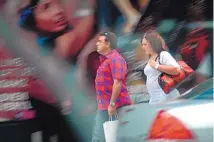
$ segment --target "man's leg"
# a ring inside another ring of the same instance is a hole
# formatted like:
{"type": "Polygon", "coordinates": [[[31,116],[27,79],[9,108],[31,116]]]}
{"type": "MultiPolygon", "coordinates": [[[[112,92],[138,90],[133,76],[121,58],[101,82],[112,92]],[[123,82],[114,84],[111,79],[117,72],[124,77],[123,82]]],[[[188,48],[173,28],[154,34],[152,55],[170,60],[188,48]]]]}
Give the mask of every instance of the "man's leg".
{"type": "Polygon", "coordinates": [[[95,120],[94,130],[93,131],[92,142],[105,142],[105,138],[104,134],[103,123],[109,120],[108,112],[104,110],[97,110],[95,120]]]}

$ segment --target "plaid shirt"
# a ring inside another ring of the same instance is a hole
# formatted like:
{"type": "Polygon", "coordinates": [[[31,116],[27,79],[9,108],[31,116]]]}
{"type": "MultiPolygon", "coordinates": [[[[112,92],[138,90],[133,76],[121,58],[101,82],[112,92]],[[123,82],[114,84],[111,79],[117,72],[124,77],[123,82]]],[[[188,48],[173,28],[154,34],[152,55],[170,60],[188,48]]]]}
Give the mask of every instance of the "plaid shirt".
{"type": "Polygon", "coordinates": [[[114,80],[115,79],[122,80],[122,84],[121,91],[116,101],[116,108],[126,105],[130,105],[131,103],[130,97],[129,97],[127,89],[125,83],[125,78],[127,71],[127,65],[125,61],[121,55],[115,50],[112,51],[112,52],[105,56],[100,56],[101,65],[99,67],[97,71],[97,75],[95,80],[96,96],[97,96],[98,108],[100,110],[107,110],[111,99],[112,91],[114,80]]]}

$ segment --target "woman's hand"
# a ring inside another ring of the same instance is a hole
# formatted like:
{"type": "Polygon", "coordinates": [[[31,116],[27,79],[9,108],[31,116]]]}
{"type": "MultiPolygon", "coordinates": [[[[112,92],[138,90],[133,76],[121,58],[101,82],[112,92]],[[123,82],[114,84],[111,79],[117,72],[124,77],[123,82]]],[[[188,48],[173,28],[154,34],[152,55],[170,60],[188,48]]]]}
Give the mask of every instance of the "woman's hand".
{"type": "Polygon", "coordinates": [[[156,68],[155,67],[157,64],[155,60],[151,59],[149,60],[149,64],[152,68],[156,68]]]}

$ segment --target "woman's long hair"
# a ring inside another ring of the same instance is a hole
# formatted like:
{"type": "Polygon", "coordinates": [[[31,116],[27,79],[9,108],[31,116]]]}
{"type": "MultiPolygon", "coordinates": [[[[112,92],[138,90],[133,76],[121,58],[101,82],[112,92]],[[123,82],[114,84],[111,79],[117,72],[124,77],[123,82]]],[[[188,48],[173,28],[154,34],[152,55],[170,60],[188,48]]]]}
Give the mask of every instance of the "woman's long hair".
{"type": "Polygon", "coordinates": [[[24,8],[23,7],[20,11],[19,23],[18,23],[21,27],[26,29],[32,31],[36,32],[36,24],[34,16],[34,9],[37,5],[39,2],[39,0],[30,0],[28,4],[28,6],[27,4],[24,8]]]}
{"type": "Polygon", "coordinates": [[[153,30],[149,30],[151,31],[146,32],[143,37],[144,38],[150,43],[151,47],[153,50],[155,52],[159,54],[163,51],[168,51],[168,47],[166,45],[164,40],[161,36],[160,34],[153,30]]]}

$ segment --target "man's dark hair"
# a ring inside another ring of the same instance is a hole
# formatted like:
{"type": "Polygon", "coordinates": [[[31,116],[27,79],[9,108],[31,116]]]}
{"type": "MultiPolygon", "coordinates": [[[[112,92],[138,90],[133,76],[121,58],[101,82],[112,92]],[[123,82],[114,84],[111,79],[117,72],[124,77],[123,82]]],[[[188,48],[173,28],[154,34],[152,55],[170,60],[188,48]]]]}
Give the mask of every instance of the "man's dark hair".
{"type": "Polygon", "coordinates": [[[110,44],[110,47],[113,49],[117,48],[117,36],[112,32],[104,32],[99,34],[101,35],[99,36],[105,36],[106,43],[107,42],[111,43],[110,44]]]}

